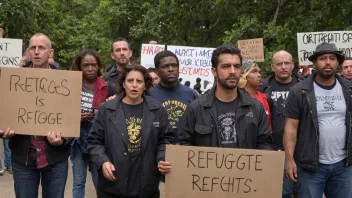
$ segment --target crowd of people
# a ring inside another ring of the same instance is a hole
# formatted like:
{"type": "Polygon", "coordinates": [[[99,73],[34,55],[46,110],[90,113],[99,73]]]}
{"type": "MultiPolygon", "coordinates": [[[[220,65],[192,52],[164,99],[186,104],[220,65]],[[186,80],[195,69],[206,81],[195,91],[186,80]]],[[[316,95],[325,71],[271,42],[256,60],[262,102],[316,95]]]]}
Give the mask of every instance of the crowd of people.
{"type": "MultiPolygon", "coordinates": [[[[172,171],[172,164],[165,160],[166,144],[175,144],[191,146],[256,149],[285,152],[285,172],[283,176],[282,197],[321,198],[324,193],[327,198],[339,198],[352,197],[352,155],[351,131],[352,95],[352,59],[344,56],[333,43],[320,43],[309,59],[313,64],[313,70],[309,70],[309,66],[303,66],[300,74],[293,72],[294,66],[292,55],[286,51],[279,51],[273,54],[271,68],[275,74],[262,80],[261,69],[254,60],[242,60],[240,49],[226,45],[219,46],[213,51],[211,59],[211,71],[215,79],[214,84],[210,83],[207,91],[203,94],[200,88],[201,78],[197,79],[193,89],[189,87],[189,82],[180,83],[179,74],[180,63],[178,57],[172,52],[167,50],[159,52],[154,59],[155,68],[147,68],[130,62],[132,51],[127,40],[120,37],[111,43],[111,58],[115,61],[104,69],[99,53],[93,50],[82,50],[74,57],[70,70],[82,72],[80,138],[65,138],[60,131],[48,131],[47,136],[19,135],[10,127],[0,130],[0,137],[4,140],[6,169],[13,174],[15,194],[17,198],[38,198],[38,188],[41,183],[43,198],[63,198],[68,174],[69,158],[72,165],[73,184],[72,197],[77,198],[85,197],[85,187],[88,171],[91,175],[98,198],[122,197],[136,197],[155,198],[164,197],[163,190],[164,176],[172,171]],[[342,69],[340,76],[337,71],[340,65],[342,69]]],[[[28,68],[60,69],[49,61],[55,55],[49,37],[38,32],[30,38],[27,54],[21,65],[28,68]]]]}

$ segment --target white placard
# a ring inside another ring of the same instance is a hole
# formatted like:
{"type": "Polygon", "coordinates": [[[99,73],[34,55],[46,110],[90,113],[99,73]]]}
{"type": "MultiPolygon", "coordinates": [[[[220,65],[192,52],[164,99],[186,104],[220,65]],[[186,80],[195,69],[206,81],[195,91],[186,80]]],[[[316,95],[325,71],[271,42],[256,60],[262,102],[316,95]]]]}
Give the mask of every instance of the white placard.
{"type": "Polygon", "coordinates": [[[211,72],[211,66],[212,68],[211,60],[212,54],[215,48],[194,47],[182,46],[173,46],[169,45],[166,50],[169,50],[176,54],[179,59],[180,66],[179,71],[180,73],[179,78],[182,78],[182,83],[183,85],[186,81],[190,81],[190,89],[196,84],[196,79],[199,78],[201,79],[201,90],[205,90],[205,86],[210,83],[214,84],[214,77],[211,72]]]}
{"type": "Polygon", "coordinates": [[[352,31],[331,31],[327,32],[315,32],[297,33],[298,52],[299,62],[300,65],[309,65],[313,64],[308,60],[308,57],[312,55],[319,44],[324,42],[337,44],[336,45],[340,52],[341,50],[346,56],[347,57],[351,57],[352,55],[352,31]]]}
{"type": "Polygon", "coordinates": [[[142,44],[141,51],[141,65],[147,68],[151,68],[149,67],[155,68],[154,62],[154,58],[157,53],[165,50],[165,45],[155,44],[142,44]]]}
{"type": "Polygon", "coordinates": [[[19,67],[20,60],[22,57],[22,42],[24,42],[20,39],[16,39],[0,38],[0,67],[19,67]]]}

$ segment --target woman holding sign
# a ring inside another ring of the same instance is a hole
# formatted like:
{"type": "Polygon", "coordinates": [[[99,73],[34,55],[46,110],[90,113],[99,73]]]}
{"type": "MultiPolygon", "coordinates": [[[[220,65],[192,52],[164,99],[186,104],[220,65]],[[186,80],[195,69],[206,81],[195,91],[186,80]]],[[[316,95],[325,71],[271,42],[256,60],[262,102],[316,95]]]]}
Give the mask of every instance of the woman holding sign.
{"type": "Polygon", "coordinates": [[[89,163],[89,158],[87,146],[87,138],[92,125],[95,114],[100,104],[106,100],[109,96],[114,95],[114,87],[107,83],[98,76],[101,76],[102,61],[98,53],[92,50],[83,50],[77,54],[71,66],[71,70],[76,71],[82,71],[82,77],[81,108],[81,124],[80,137],[73,140],[71,144],[71,152],[70,157],[72,165],[73,177],[73,198],[84,198],[85,192],[85,187],[87,172],[87,167],[88,165],[92,175],[92,179],[95,187],[97,182],[97,168],[91,163],[89,163]]]}
{"type": "Polygon", "coordinates": [[[171,171],[171,164],[164,161],[166,144],[172,144],[174,137],[168,119],[167,113],[162,106],[148,95],[151,80],[149,75],[144,67],[139,65],[133,65],[126,68],[120,76],[118,82],[119,95],[115,99],[108,101],[100,106],[88,138],[88,144],[89,153],[93,161],[99,169],[97,192],[98,197],[146,197],[155,198],[159,197],[159,179],[160,173],[165,174],[171,171]]]}

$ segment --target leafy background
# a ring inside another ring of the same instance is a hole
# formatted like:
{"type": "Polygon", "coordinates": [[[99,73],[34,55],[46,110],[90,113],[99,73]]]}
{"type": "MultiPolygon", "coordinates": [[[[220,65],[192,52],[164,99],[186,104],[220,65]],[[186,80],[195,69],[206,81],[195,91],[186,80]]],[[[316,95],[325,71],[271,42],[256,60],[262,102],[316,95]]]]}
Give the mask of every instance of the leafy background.
{"type": "Polygon", "coordinates": [[[151,40],[156,40],[160,43],[171,45],[180,45],[204,47],[215,47],[225,43],[236,44],[237,40],[255,38],[264,38],[265,52],[265,62],[260,64],[265,73],[271,72],[269,67],[273,53],[279,50],[286,50],[292,53],[294,60],[298,64],[296,33],[302,32],[352,30],[352,1],[342,0],[311,0],[307,1],[301,0],[15,0],[5,1],[1,0],[0,5],[0,25],[5,31],[4,37],[13,38],[19,38],[24,40],[24,50],[27,46],[29,37],[36,32],[45,33],[51,38],[55,52],[55,60],[60,63],[62,67],[68,68],[75,54],[82,49],[95,49],[101,54],[105,65],[111,63],[110,52],[112,40],[117,37],[126,37],[130,42],[134,52],[133,59],[135,63],[139,61],[141,43],[147,43],[151,40]]]}

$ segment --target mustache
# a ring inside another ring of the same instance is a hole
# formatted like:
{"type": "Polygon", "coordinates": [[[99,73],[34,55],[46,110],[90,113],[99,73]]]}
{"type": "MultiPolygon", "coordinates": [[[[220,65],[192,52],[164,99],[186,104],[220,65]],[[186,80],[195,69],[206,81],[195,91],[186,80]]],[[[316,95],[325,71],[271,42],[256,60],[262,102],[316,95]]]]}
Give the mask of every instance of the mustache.
{"type": "Polygon", "coordinates": [[[238,81],[240,79],[235,75],[230,75],[225,79],[227,80],[234,79],[238,81]]]}

